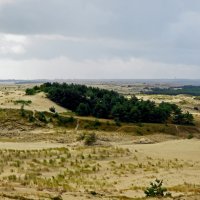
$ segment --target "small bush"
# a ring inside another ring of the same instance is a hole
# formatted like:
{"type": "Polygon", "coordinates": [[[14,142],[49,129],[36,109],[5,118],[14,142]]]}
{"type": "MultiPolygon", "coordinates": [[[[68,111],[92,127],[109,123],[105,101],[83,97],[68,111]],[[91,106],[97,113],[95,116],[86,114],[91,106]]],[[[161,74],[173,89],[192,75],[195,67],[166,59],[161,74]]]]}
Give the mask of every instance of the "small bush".
{"type": "Polygon", "coordinates": [[[32,88],[27,88],[25,92],[26,92],[26,95],[32,95],[36,94],[36,90],[32,88]]]}
{"type": "Polygon", "coordinates": [[[97,195],[97,192],[93,191],[90,191],[90,194],[94,196],[97,195]]]}
{"type": "Polygon", "coordinates": [[[60,196],[52,197],[51,200],[63,200],[63,198],[59,195],[60,196]]]}
{"type": "Polygon", "coordinates": [[[117,117],[117,119],[115,119],[115,125],[120,127],[121,125],[120,121],[117,117]]]}
{"type": "Polygon", "coordinates": [[[60,116],[59,114],[58,119],[58,124],[61,125],[65,125],[69,123],[72,123],[76,120],[71,116],[72,117],[68,117],[60,116]]]}
{"type": "Polygon", "coordinates": [[[95,133],[82,133],[77,137],[77,141],[84,141],[84,144],[88,146],[92,145],[96,142],[97,138],[95,133]]]}
{"type": "Polygon", "coordinates": [[[84,140],[84,144],[89,146],[94,144],[96,141],[97,140],[96,135],[95,133],[89,133],[91,134],[86,134],[84,140]]]}
{"type": "Polygon", "coordinates": [[[142,136],[143,134],[141,130],[137,129],[136,132],[136,133],[138,136],[142,136]]]}
{"type": "Polygon", "coordinates": [[[30,113],[28,116],[29,123],[30,122],[34,122],[35,120],[34,115],[33,117],[33,113],[30,113]]]}
{"type": "Polygon", "coordinates": [[[193,134],[190,133],[187,138],[188,139],[192,139],[194,137],[193,134]]]}
{"type": "Polygon", "coordinates": [[[93,126],[95,127],[99,127],[101,124],[101,123],[97,118],[94,122],[93,126]]]}
{"type": "Polygon", "coordinates": [[[56,112],[55,107],[50,107],[49,110],[53,113],[55,113],[56,112]]]}
{"type": "Polygon", "coordinates": [[[166,188],[162,187],[163,181],[161,180],[156,179],[155,182],[151,182],[150,184],[150,188],[149,186],[148,188],[144,190],[144,192],[147,198],[148,197],[162,197],[171,196],[171,193],[168,193],[166,188]]]}
{"type": "Polygon", "coordinates": [[[36,85],[36,86],[33,87],[34,90],[39,92],[40,91],[40,87],[36,85]]]}
{"type": "Polygon", "coordinates": [[[59,115],[56,111],[53,116],[53,117],[58,118],[59,116],[59,115]]]}
{"type": "Polygon", "coordinates": [[[85,138],[86,133],[82,133],[78,135],[77,140],[78,141],[83,141],[85,138]]]}
{"type": "Polygon", "coordinates": [[[38,119],[42,122],[47,123],[47,119],[44,113],[45,112],[39,112],[38,115],[38,119]]]}
{"type": "Polygon", "coordinates": [[[194,109],[195,110],[199,110],[199,108],[195,106],[194,109]]]}

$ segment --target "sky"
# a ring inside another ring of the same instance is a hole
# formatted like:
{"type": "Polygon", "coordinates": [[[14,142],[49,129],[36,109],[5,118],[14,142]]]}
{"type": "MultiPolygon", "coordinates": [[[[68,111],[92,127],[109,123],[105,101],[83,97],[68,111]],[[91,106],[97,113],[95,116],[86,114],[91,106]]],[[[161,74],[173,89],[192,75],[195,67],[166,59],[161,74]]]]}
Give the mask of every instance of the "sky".
{"type": "Polygon", "coordinates": [[[0,79],[171,79],[175,78],[186,79],[200,79],[200,0],[0,0],[0,79]]]}

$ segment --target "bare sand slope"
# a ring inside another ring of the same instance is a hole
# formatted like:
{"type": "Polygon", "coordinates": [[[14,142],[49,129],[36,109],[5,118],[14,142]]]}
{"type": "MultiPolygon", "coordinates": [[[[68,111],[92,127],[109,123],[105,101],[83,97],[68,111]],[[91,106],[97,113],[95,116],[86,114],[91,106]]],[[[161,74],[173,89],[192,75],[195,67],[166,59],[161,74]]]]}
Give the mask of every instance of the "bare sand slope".
{"type": "Polygon", "coordinates": [[[127,148],[132,149],[145,154],[149,156],[152,156],[165,159],[179,159],[196,161],[200,161],[200,140],[194,139],[189,139],[191,140],[185,139],[181,139],[183,140],[174,140],[166,141],[161,143],[149,144],[142,144],[122,145],[127,148]]]}
{"type": "Polygon", "coordinates": [[[59,113],[68,111],[64,108],[56,104],[47,98],[46,99],[46,95],[42,92],[35,95],[26,95],[25,92],[26,87],[24,86],[18,86],[14,85],[10,86],[0,85],[0,108],[6,108],[19,109],[21,106],[21,104],[18,104],[15,102],[21,100],[26,101],[31,101],[31,104],[25,106],[25,109],[35,111],[33,110],[42,111],[49,111],[49,108],[53,106],[59,113]]]}
{"type": "MultiPolygon", "coordinates": [[[[185,160],[200,161],[200,140],[193,139],[189,140],[187,139],[183,139],[185,140],[172,140],[159,143],[151,144],[137,144],[119,145],[115,144],[115,146],[118,146],[130,149],[130,150],[137,151],[148,156],[149,156],[166,159],[180,159],[185,160]]],[[[52,143],[47,141],[45,142],[0,142],[0,149],[5,149],[28,150],[52,148],[66,147],[68,145],[57,143],[52,143]]]]}

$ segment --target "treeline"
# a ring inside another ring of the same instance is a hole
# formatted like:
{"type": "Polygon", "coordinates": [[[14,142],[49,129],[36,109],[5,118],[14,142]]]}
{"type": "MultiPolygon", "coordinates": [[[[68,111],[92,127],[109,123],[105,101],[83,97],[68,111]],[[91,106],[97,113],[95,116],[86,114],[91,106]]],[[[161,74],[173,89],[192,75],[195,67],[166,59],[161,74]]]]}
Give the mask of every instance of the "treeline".
{"type": "Polygon", "coordinates": [[[172,87],[168,88],[152,88],[151,91],[143,92],[146,94],[155,94],[172,95],[176,95],[183,94],[196,96],[200,96],[200,86],[193,86],[187,85],[189,86],[183,86],[180,88],[176,88],[172,87]]]}
{"type": "Polygon", "coordinates": [[[30,95],[34,94],[40,91],[47,93],[47,97],[56,103],[62,106],[75,112],[79,115],[84,116],[93,116],[99,118],[115,119],[116,121],[125,122],[130,122],[137,123],[141,122],[154,123],[164,123],[189,124],[193,124],[193,116],[188,113],[183,113],[181,109],[177,105],[163,102],[157,106],[153,101],[148,100],[146,101],[137,99],[134,95],[129,99],[128,99],[116,92],[92,87],[88,87],[84,85],[51,83],[43,83],[40,87],[36,86],[33,88],[26,90],[26,93],[30,95]]]}

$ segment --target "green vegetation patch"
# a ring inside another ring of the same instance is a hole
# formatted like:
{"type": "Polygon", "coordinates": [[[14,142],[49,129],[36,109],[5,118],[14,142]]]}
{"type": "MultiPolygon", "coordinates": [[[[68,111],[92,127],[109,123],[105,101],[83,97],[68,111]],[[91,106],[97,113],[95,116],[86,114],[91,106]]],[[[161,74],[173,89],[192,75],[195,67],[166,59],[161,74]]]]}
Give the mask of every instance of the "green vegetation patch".
{"type": "Polygon", "coordinates": [[[168,122],[178,124],[185,124],[189,125],[193,124],[193,116],[188,113],[184,113],[177,105],[163,102],[158,105],[155,104],[155,102],[149,100],[145,101],[137,98],[133,95],[129,100],[122,95],[116,92],[92,87],[88,87],[84,85],[51,83],[45,83],[39,87],[28,89],[25,91],[33,90],[33,94],[39,91],[47,92],[47,97],[56,103],[66,108],[71,110],[79,115],[84,116],[92,116],[98,118],[114,119],[120,124],[119,122],[144,123],[164,123],[168,122]]]}
{"type": "Polygon", "coordinates": [[[162,88],[155,87],[157,88],[151,88],[151,91],[143,92],[146,94],[155,94],[172,95],[176,95],[183,94],[196,96],[200,96],[200,86],[196,86],[186,85],[188,86],[184,86],[177,88],[178,87],[162,88]]]}
{"type": "Polygon", "coordinates": [[[151,182],[150,185],[151,186],[147,188],[147,190],[146,188],[144,192],[146,195],[146,197],[161,197],[159,198],[166,197],[171,197],[171,193],[167,192],[167,189],[166,188],[162,186],[163,182],[164,181],[160,180],[156,179],[155,182],[151,182]]]}

